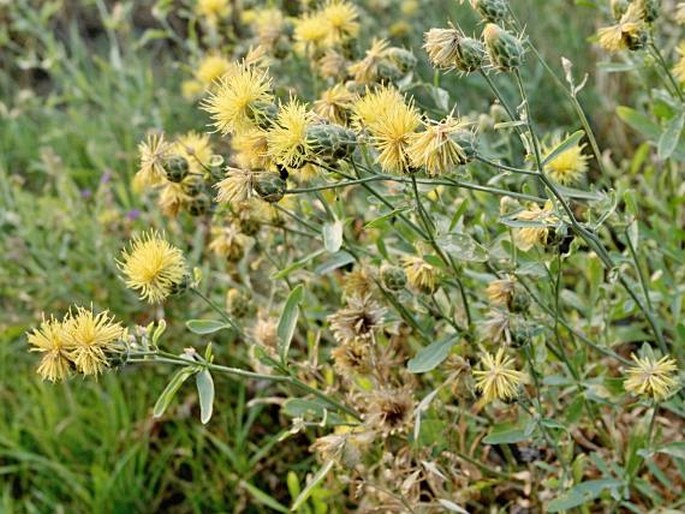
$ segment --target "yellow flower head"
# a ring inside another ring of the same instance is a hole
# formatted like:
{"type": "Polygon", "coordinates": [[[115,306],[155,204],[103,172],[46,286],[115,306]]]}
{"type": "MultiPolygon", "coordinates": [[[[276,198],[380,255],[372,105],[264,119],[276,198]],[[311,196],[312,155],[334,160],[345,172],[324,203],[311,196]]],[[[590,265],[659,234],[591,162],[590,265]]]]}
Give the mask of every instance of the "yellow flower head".
{"type": "Polygon", "coordinates": [[[141,236],[133,238],[129,250],[123,249],[121,259],[117,263],[125,277],[127,287],[140,292],[140,297],[150,303],[157,303],[162,301],[175,291],[184,281],[186,273],[186,263],[182,251],[169,243],[156,230],[151,230],[141,236]]]}
{"type": "Polygon", "coordinates": [[[361,85],[372,84],[378,77],[378,67],[382,59],[386,56],[389,44],[386,40],[380,39],[374,39],[370,48],[366,53],[363,59],[351,65],[348,70],[353,77],[355,82],[361,85]]]}
{"type": "Polygon", "coordinates": [[[252,29],[260,44],[266,47],[270,48],[274,46],[283,32],[285,23],[285,19],[282,10],[275,8],[266,8],[257,10],[254,14],[254,19],[251,24],[252,29]]]}
{"type": "Polygon", "coordinates": [[[597,34],[599,43],[601,47],[610,52],[618,52],[626,49],[633,50],[638,50],[644,46],[646,39],[646,25],[641,17],[641,11],[639,2],[632,2],[617,24],[607,27],[600,28],[597,34]]]}
{"type": "Polygon", "coordinates": [[[108,354],[121,351],[121,347],[117,344],[123,336],[124,331],[120,324],[106,311],[95,315],[92,310],[77,306],[75,314],[71,313],[63,320],[66,344],[69,349],[71,359],[79,371],[85,375],[97,375],[103,372],[105,368],[109,367],[108,354]]]}
{"type": "Polygon", "coordinates": [[[224,135],[254,127],[254,121],[261,115],[261,109],[272,101],[271,88],[271,80],[266,71],[247,64],[242,63],[234,68],[231,74],[225,75],[218,81],[216,89],[210,93],[209,97],[202,102],[202,108],[209,113],[217,130],[224,135]]]}
{"type": "Polygon", "coordinates": [[[191,197],[186,194],[181,183],[167,182],[162,186],[158,201],[158,205],[165,216],[173,217],[177,216],[181,208],[190,201],[191,197]]]}
{"type": "Polygon", "coordinates": [[[215,24],[220,20],[229,16],[231,9],[230,0],[197,0],[195,7],[195,13],[200,16],[206,19],[208,23],[215,24]]]}
{"type": "Polygon", "coordinates": [[[680,55],[679,60],[673,68],[673,74],[677,80],[678,80],[682,83],[685,83],[685,40],[678,45],[677,51],[680,55]]]}
{"type": "Polygon", "coordinates": [[[191,131],[177,138],[174,147],[174,153],[186,159],[190,173],[201,174],[205,172],[204,166],[209,166],[214,154],[210,140],[209,135],[191,131]]]}
{"type": "Polygon", "coordinates": [[[216,54],[208,54],[200,61],[195,72],[195,78],[206,88],[210,86],[213,82],[234,69],[235,64],[216,54]]]}
{"type": "Polygon", "coordinates": [[[294,37],[297,51],[301,53],[307,53],[321,48],[328,37],[329,28],[325,20],[320,12],[305,15],[295,21],[294,30],[294,37]]]}
{"type": "Polygon", "coordinates": [[[420,291],[428,294],[432,293],[436,290],[439,273],[439,269],[426,262],[421,256],[409,255],[402,258],[402,264],[407,277],[407,281],[410,286],[420,291]]]}
{"type": "Polygon", "coordinates": [[[346,0],[330,0],[321,12],[321,16],[326,24],[327,39],[330,44],[338,44],[344,42],[357,36],[359,29],[358,19],[359,15],[357,8],[346,0]]]}
{"type": "Polygon", "coordinates": [[[381,118],[396,105],[404,103],[404,99],[401,93],[393,87],[388,86],[384,86],[372,91],[367,90],[366,94],[358,99],[353,106],[353,118],[354,126],[359,129],[370,126],[381,118]]]}
{"type": "Polygon", "coordinates": [[[43,380],[48,380],[52,382],[62,381],[68,377],[72,368],[72,364],[66,344],[64,327],[62,323],[52,318],[48,320],[43,319],[40,327],[27,334],[28,343],[33,347],[29,350],[40,352],[44,354],[38,367],[37,372],[43,380]]]}
{"type": "Polygon", "coordinates": [[[624,384],[626,390],[637,395],[649,396],[657,401],[663,400],[670,396],[676,389],[679,385],[677,375],[678,368],[675,360],[669,356],[665,356],[658,360],[651,355],[640,358],[633,354],[630,357],[635,361],[635,365],[629,368],[626,372],[627,378],[624,384]]]}
{"type": "Polygon", "coordinates": [[[163,133],[149,132],[145,141],[140,142],[138,146],[140,162],[139,169],[135,177],[135,184],[142,187],[161,184],[165,181],[165,172],[163,166],[171,151],[172,145],[166,141],[163,133]]]}
{"type": "Polygon", "coordinates": [[[681,25],[685,25],[685,2],[679,2],[676,7],[676,11],[675,18],[676,22],[681,25]]]}
{"type": "Polygon", "coordinates": [[[232,148],[235,153],[233,157],[238,166],[245,169],[269,169],[273,163],[268,155],[268,150],[267,133],[263,130],[255,128],[248,130],[239,132],[233,136],[231,143],[232,148]]]}
{"type": "Polygon", "coordinates": [[[274,125],[267,135],[269,154],[277,163],[290,168],[300,168],[304,165],[309,153],[309,145],[307,141],[307,129],[314,117],[304,104],[295,99],[290,99],[288,103],[281,107],[274,125]]]}
{"type": "MultiPolygon", "coordinates": [[[[583,175],[587,172],[589,156],[583,154],[584,144],[577,143],[555,156],[545,164],[545,170],[548,175],[557,182],[563,185],[568,185],[578,182],[583,175]]],[[[546,159],[561,141],[557,136],[548,147],[543,148],[543,155],[546,159]]]]}
{"type": "Polygon", "coordinates": [[[215,226],[211,228],[211,234],[212,238],[208,247],[208,249],[217,255],[226,259],[231,262],[235,262],[239,260],[243,257],[246,243],[246,237],[242,234],[232,225],[226,226],[215,226]]]}
{"type": "Polygon", "coordinates": [[[226,203],[230,204],[236,202],[241,202],[247,200],[252,196],[255,183],[255,173],[249,170],[227,167],[226,170],[226,178],[214,185],[217,190],[216,200],[220,203],[226,203]]]}
{"type": "Polygon", "coordinates": [[[412,165],[417,168],[423,168],[431,175],[436,175],[452,171],[457,166],[467,163],[467,156],[465,150],[454,137],[465,130],[465,124],[461,121],[450,116],[437,123],[427,124],[424,131],[415,135],[408,150],[409,155],[412,165]]]}
{"type": "Polygon", "coordinates": [[[415,136],[416,129],[420,126],[421,122],[420,116],[412,103],[398,102],[388,106],[388,110],[384,112],[368,127],[371,135],[373,144],[379,153],[377,160],[385,171],[396,173],[408,172],[410,166],[409,149],[410,144],[415,136]]]}
{"type": "Polygon", "coordinates": [[[487,352],[482,355],[481,360],[482,370],[474,370],[473,373],[476,379],[476,388],[483,393],[484,400],[489,403],[497,399],[502,400],[507,400],[516,397],[519,385],[525,381],[526,377],[525,373],[518,371],[513,367],[514,361],[511,357],[505,356],[503,348],[500,348],[494,356],[487,352]]]}
{"type": "Polygon", "coordinates": [[[550,229],[547,225],[555,223],[557,219],[553,212],[553,206],[551,202],[547,202],[542,209],[536,204],[531,205],[529,208],[517,214],[516,218],[518,221],[531,222],[531,226],[521,227],[515,228],[513,232],[514,243],[521,251],[527,251],[537,244],[544,243],[546,240],[550,229]]]}
{"type": "Polygon", "coordinates": [[[454,67],[459,57],[459,42],[462,36],[460,32],[454,28],[445,29],[439,28],[432,28],[424,34],[424,47],[432,64],[438,68],[448,69],[454,67]]]}
{"type": "Polygon", "coordinates": [[[320,116],[333,123],[344,125],[347,123],[353,104],[355,96],[342,84],[336,84],[331,88],[324,91],[319,98],[313,105],[313,111],[320,116]]]}
{"type": "Polygon", "coordinates": [[[500,279],[490,282],[486,290],[486,294],[491,304],[496,306],[505,307],[510,304],[515,290],[516,283],[513,278],[508,278],[504,279],[500,279]]]}

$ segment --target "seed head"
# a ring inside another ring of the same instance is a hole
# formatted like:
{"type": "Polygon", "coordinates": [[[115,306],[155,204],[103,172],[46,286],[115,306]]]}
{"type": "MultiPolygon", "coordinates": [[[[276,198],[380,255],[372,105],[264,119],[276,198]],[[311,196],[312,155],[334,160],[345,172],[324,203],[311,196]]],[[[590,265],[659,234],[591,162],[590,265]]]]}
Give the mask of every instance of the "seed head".
{"type": "Polygon", "coordinates": [[[424,293],[429,294],[433,293],[436,289],[439,276],[439,269],[426,262],[421,256],[410,255],[402,257],[402,262],[404,270],[407,276],[407,280],[410,286],[424,293]]]}
{"type": "Polygon", "coordinates": [[[647,41],[647,27],[642,17],[640,7],[638,3],[634,2],[629,5],[617,24],[607,27],[600,28],[598,32],[598,39],[601,47],[610,52],[618,52],[627,49],[633,51],[641,49],[644,47],[647,41]]]}
{"type": "Polygon", "coordinates": [[[372,338],[374,331],[380,327],[383,321],[385,313],[385,309],[368,294],[364,296],[353,296],[347,299],[347,305],[334,314],[328,317],[331,329],[335,338],[339,343],[343,343],[358,339],[368,340],[372,338]]]}

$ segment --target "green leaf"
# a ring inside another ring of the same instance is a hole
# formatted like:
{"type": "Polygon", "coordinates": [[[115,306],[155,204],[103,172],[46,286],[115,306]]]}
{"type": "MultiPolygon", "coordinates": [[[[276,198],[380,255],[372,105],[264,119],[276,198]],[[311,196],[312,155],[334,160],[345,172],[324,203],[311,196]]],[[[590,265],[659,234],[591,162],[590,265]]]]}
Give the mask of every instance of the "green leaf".
{"type": "Polygon", "coordinates": [[[572,134],[560,143],[545,157],[543,161],[543,165],[549,162],[563,153],[572,147],[578,144],[585,134],[584,130],[578,130],[572,134]]]}
{"type": "Polygon", "coordinates": [[[332,271],[340,268],[354,262],[354,257],[350,254],[344,251],[340,251],[333,255],[330,259],[322,263],[315,268],[314,271],[317,275],[325,275],[332,271]]]}
{"type": "Polygon", "coordinates": [[[685,459],[685,441],[677,441],[665,445],[656,450],[657,453],[661,453],[669,455],[678,458],[685,459]]]}
{"type": "Polygon", "coordinates": [[[685,123],[685,112],[672,118],[667,125],[658,142],[658,155],[660,159],[665,160],[671,157],[677,146],[685,123]]]}
{"type": "Polygon", "coordinates": [[[182,368],[175,373],[159,397],[153,409],[153,416],[158,417],[162,416],[179,389],[184,382],[197,371],[196,366],[189,366],[182,368]]]}
{"type": "Polygon", "coordinates": [[[549,503],[547,507],[547,512],[553,513],[571,509],[580,506],[596,499],[607,489],[616,489],[622,486],[622,482],[615,479],[598,479],[584,482],[576,485],[549,503]]]}
{"type": "Polygon", "coordinates": [[[436,243],[446,252],[454,258],[461,261],[476,262],[487,262],[489,257],[488,252],[483,246],[478,243],[470,236],[466,234],[456,233],[450,233],[436,239],[436,243]]]}
{"type": "Polygon", "coordinates": [[[493,445],[504,444],[512,444],[530,439],[532,434],[529,425],[523,427],[519,426],[513,426],[508,423],[494,426],[489,435],[482,439],[482,443],[493,445]]]}
{"type": "Polygon", "coordinates": [[[285,513],[289,512],[286,506],[283,505],[275,499],[255,486],[246,481],[241,481],[240,485],[247,490],[257,503],[264,505],[277,512],[285,513]]]}
{"type": "Polygon", "coordinates": [[[322,249],[316,251],[289,265],[285,268],[278,272],[274,273],[271,277],[271,279],[276,280],[280,280],[285,278],[293,272],[306,266],[310,262],[325,252],[326,251],[322,249]]]}
{"type": "Polygon", "coordinates": [[[201,415],[201,422],[204,424],[208,423],[212,416],[215,391],[213,379],[210,372],[206,369],[203,369],[196,374],[196,385],[199,399],[201,415]]]}
{"type": "Polygon", "coordinates": [[[191,319],[186,322],[186,327],[194,333],[202,335],[214,333],[220,330],[231,328],[230,325],[218,320],[200,319],[191,319]]]}
{"type": "Polygon", "coordinates": [[[336,253],[341,247],[343,243],[343,224],[339,219],[334,221],[325,223],[322,228],[325,249],[331,253],[336,253]]]}
{"type": "Polygon", "coordinates": [[[623,106],[619,106],[616,110],[618,117],[635,130],[645,136],[648,140],[655,141],[659,139],[661,132],[659,125],[643,114],[631,108],[623,106]]]}
{"type": "Polygon", "coordinates": [[[424,373],[433,370],[447,358],[453,346],[458,340],[457,336],[440,341],[436,341],[423,348],[417,352],[416,356],[410,360],[407,365],[408,370],[413,373],[424,373]]]}
{"type": "Polygon", "coordinates": [[[298,496],[293,503],[290,510],[292,512],[296,512],[307,500],[312,494],[315,489],[324,479],[334,466],[334,460],[328,460],[317,472],[298,496]]]}
{"type": "Polygon", "coordinates": [[[282,362],[285,362],[287,355],[296,327],[299,315],[299,307],[304,295],[304,289],[302,285],[297,285],[290,293],[287,298],[278,323],[277,331],[279,355],[282,362]]]}

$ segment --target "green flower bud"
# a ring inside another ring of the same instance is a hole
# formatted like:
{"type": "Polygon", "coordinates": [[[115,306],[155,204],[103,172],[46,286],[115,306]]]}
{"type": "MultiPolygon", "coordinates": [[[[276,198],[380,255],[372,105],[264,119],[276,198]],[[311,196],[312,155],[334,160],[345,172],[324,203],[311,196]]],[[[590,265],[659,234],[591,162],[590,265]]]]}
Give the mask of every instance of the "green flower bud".
{"type": "Polygon", "coordinates": [[[315,155],[324,162],[332,163],[349,158],[355,151],[357,141],[355,132],[339,125],[327,124],[316,124],[307,127],[307,142],[311,149],[313,155],[315,155]]]}
{"type": "Polygon", "coordinates": [[[171,182],[178,183],[182,181],[187,175],[189,171],[189,166],[187,160],[181,156],[173,156],[165,161],[163,166],[166,178],[171,182]]]}
{"type": "Polygon", "coordinates": [[[389,60],[393,62],[401,74],[406,74],[414,69],[417,63],[417,59],[411,51],[397,47],[392,47],[387,50],[385,54],[389,60]]]}
{"type": "Polygon", "coordinates": [[[491,23],[501,23],[508,15],[508,0],[471,0],[472,7],[487,21],[491,23]]]}
{"type": "Polygon", "coordinates": [[[481,68],[485,59],[485,50],[483,45],[480,41],[467,37],[463,37],[458,40],[456,48],[455,64],[455,68],[459,71],[466,73],[470,73],[476,71],[481,68]]]}
{"type": "Polygon", "coordinates": [[[202,178],[198,176],[187,176],[181,183],[182,189],[184,193],[191,197],[194,197],[205,191],[205,184],[202,178]]]}
{"type": "Polygon", "coordinates": [[[259,196],[261,198],[268,203],[275,203],[281,200],[285,194],[286,186],[286,182],[278,175],[274,173],[264,173],[259,175],[254,185],[254,189],[259,196]]]}
{"type": "Polygon", "coordinates": [[[189,200],[186,207],[189,214],[193,216],[201,216],[209,212],[211,208],[211,200],[209,196],[205,193],[200,193],[189,200]]]}
{"type": "Polygon", "coordinates": [[[387,264],[382,264],[380,271],[380,275],[383,286],[392,291],[398,291],[404,289],[407,283],[407,276],[405,270],[400,267],[387,264]]]}
{"type": "Polygon", "coordinates": [[[522,64],[525,51],[522,43],[517,37],[493,23],[489,23],[485,28],[483,32],[483,36],[488,54],[491,62],[494,67],[501,71],[511,71],[522,64]]]}

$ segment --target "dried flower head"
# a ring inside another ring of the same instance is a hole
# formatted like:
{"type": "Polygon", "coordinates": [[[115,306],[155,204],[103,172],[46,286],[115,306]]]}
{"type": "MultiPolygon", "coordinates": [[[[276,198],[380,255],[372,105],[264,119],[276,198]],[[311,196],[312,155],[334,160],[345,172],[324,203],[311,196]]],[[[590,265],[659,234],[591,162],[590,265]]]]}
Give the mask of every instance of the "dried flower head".
{"type": "Polygon", "coordinates": [[[35,351],[43,353],[43,356],[37,370],[42,379],[54,382],[62,381],[68,377],[73,366],[68,349],[66,345],[65,333],[63,323],[53,318],[47,319],[43,318],[40,327],[27,334],[27,338],[28,342],[31,347],[30,351],[35,351]]]}
{"type": "Polygon", "coordinates": [[[449,116],[437,123],[426,122],[424,131],[416,134],[408,150],[409,155],[412,165],[416,168],[424,168],[429,175],[437,175],[453,171],[457,166],[465,164],[469,159],[466,151],[459,143],[456,137],[466,130],[465,125],[461,120],[449,116]]]}
{"type": "Polygon", "coordinates": [[[268,155],[268,144],[266,131],[256,128],[242,131],[233,135],[231,145],[235,153],[233,157],[238,166],[245,169],[267,169],[271,168],[272,163],[271,159],[268,155]]]}
{"type": "Polygon", "coordinates": [[[618,52],[626,49],[631,50],[639,50],[645,46],[647,38],[647,28],[641,16],[640,6],[637,2],[633,2],[628,7],[617,24],[607,27],[600,28],[598,32],[598,39],[601,47],[610,52],[618,52]]]}
{"type": "Polygon", "coordinates": [[[368,400],[368,417],[366,421],[367,426],[371,427],[375,430],[379,431],[385,436],[403,432],[409,428],[414,410],[414,402],[411,392],[407,387],[400,389],[383,389],[375,391],[371,394],[368,400]]]}
{"type": "Polygon", "coordinates": [[[278,319],[259,317],[251,331],[251,334],[254,340],[263,347],[275,350],[277,348],[278,338],[277,331],[278,323],[278,319]]]}
{"type": "Polygon", "coordinates": [[[343,343],[351,341],[357,338],[368,340],[373,338],[374,333],[381,325],[384,319],[385,309],[368,294],[364,296],[353,296],[347,299],[346,306],[327,318],[331,329],[335,338],[339,343],[343,343]]]}
{"type": "Polygon", "coordinates": [[[165,179],[164,165],[172,149],[172,145],[166,141],[163,133],[153,132],[149,132],[145,140],[138,145],[140,162],[139,169],[135,177],[136,184],[144,187],[163,183],[165,179]]]}
{"type": "MultiPolygon", "coordinates": [[[[583,151],[585,144],[576,143],[554,156],[545,163],[545,172],[555,181],[563,185],[567,185],[576,183],[584,176],[588,169],[588,164],[589,156],[584,154],[583,151]]],[[[543,148],[543,155],[546,160],[562,140],[559,136],[553,139],[550,145],[543,148]]]]}
{"type": "Polygon", "coordinates": [[[232,72],[221,77],[207,99],[202,102],[202,108],[210,114],[217,131],[224,135],[251,128],[258,124],[260,119],[268,115],[263,110],[272,103],[271,88],[271,80],[266,71],[246,63],[242,63],[233,67],[232,72]]]}
{"type": "Polygon", "coordinates": [[[255,172],[231,167],[227,167],[224,179],[215,184],[214,187],[217,191],[216,202],[230,204],[236,202],[241,202],[247,200],[252,196],[256,178],[255,172]]]}
{"type": "Polygon", "coordinates": [[[92,310],[77,306],[76,312],[67,316],[63,323],[66,345],[69,350],[69,355],[78,370],[85,375],[99,375],[109,366],[109,358],[112,353],[119,353],[123,350],[120,341],[124,334],[123,327],[106,311],[95,315],[92,310]]]}
{"type": "Polygon", "coordinates": [[[324,53],[317,61],[317,70],[322,77],[326,79],[342,79],[346,74],[348,64],[344,55],[334,49],[328,48],[324,53]]]}
{"type": "Polygon", "coordinates": [[[372,295],[374,288],[373,278],[367,268],[363,266],[358,266],[351,271],[345,274],[342,282],[343,296],[347,298],[355,296],[360,297],[364,297],[372,295]]]}
{"type": "Polygon", "coordinates": [[[279,111],[275,124],[267,134],[269,154],[275,162],[287,167],[296,169],[302,167],[309,156],[309,145],[307,139],[307,129],[313,120],[313,115],[304,104],[296,99],[290,99],[279,111]]]}
{"type": "Polygon", "coordinates": [[[402,264],[407,276],[407,280],[410,286],[422,292],[429,294],[436,290],[439,274],[439,270],[435,267],[425,261],[422,257],[414,255],[407,255],[402,258],[402,264]]]}
{"type": "Polygon", "coordinates": [[[513,365],[514,361],[512,357],[505,356],[504,349],[500,348],[494,356],[487,352],[482,355],[481,360],[482,370],[474,370],[473,373],[476,379],[476,388],[483,393],[484,400],[489,403],[497,399],[502,400],[507,400],[516,397],[519,385],[524,381],[526,377],[525,373],[516,370],[513,365]]]}
{"type": "Polygon", "coordinates": [[[373,440],[375,434],[371,431],[366,431],[350,430],[339,426],[336,433],[318,438],[311,446],[311,450],[317,453],[323,462],[333,460],[339,465],[349,469],[358,465],[361,461],[366,449],[373,440]]]}
{"type": "Polygon", "coordinates": [[[121,260],[116,262],[125,277],[127,287],[140,292],[140,297],[150,303],[157,303],[162,301],[177,290],[183,283],[186,275],[186,263],[182,251],[171,244],[155,230],[151,230],[139,236],[134,237],[130,245],[130,249],[122,249],[121,260]]]}
{"type": "Polygon", "coordinates": [[[167,182],[162,186],[158,201],[158,204],[163,214],[170,217],[174,217],[178,215],[179,211],[189,202],[191,198],[185,191],[182,184],[170,182],[167,182]]]}
{"type": "Polygon", "coordinates": [[[667,355],[657,360],[655,356],[651,355],[646,355],[642,357],[637,357],[634,353],[630,356],[636,364],[630,368],[625,372],[627,377],[624,384],[626,390],[637,395],[648,396],[657,401],[662,401],[671,395],[678,387],[679,383],[677,377],[678,368],[677,363],[674,359],[667,355]]]}
{"type": "Polygon", "coordinates": [[[424,34],[424,47],[432,64],[437,68],[450,69],[454,67],[458,56],[459,41],[461,37],[460,31],[454,28],[445,29],[439,28],[432,28],[424,34]]]}
{"type": "Polygon", "coordinates": [[[531,226],[522,227],[518,227],[513,230],[514,242],[519,249],[523,251],[527,251],[537,244],[544,243],[549,233],[549,225],[556,223],[557,219],[553,212],[553,207],[552,203],[548,201],[542,209],[536,204],[532,204],[529,208],[522,211],[516,215],[516,221],[530,222],[531,226]]]}
{"type": "Polygon", "coordinates": [[[486,294],[491,304],[500,307],[507,307],[511,302],[515,290],[516,282],[514,278],[508,278],[504,279],[500,279],[490,282],[486,290],[486,294]]]}
{"type": "Polygon", "coordinates": [[[231,262],[237,262],[243,257],[245,250],[246,242],[246,237],[242,234],[232,225],[226,226],[213,226],[211,229],[211,238],[208,249],[215,254],[231,262]]]}

